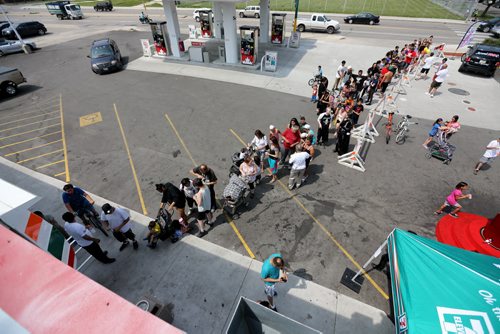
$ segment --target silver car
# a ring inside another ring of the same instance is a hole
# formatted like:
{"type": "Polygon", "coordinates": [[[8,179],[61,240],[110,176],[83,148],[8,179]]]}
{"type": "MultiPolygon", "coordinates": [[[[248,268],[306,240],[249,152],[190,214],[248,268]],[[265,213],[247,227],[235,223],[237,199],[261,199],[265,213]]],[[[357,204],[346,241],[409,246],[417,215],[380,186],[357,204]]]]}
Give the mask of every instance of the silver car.
{"type": "MultiPolygon", "coordinates": [[[[21,42],[18,40],[12,40],[0,39],[0,57],[6,54],[21,52],[23,51],[21,42]]],[[[29,51],[31,52],[36,49],[36,44],[32,41],[28,40],[24,40],[24,42],[29,51]]]]}
{"type": "Polygon", "coordinates": [[[494,37],[499,38],[500,36],[500,23],[497,23],[491,30],[490,32],[492,33],[494,37]]]}

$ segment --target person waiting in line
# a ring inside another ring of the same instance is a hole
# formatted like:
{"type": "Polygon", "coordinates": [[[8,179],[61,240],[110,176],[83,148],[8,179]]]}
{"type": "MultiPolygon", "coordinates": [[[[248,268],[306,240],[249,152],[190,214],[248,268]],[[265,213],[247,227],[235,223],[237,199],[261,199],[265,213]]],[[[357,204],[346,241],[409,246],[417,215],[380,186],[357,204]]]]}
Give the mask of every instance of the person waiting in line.
{"type": "Polygon", "coordinates": [[[327,108],[325,112],[320,114],[317,120],[318,124],[318,132],[317,130],[318,136],[317,141],[318,145],[322,143],[325,147],[328,143],[329,131],[333,117],[330,108],[327,108]]]}
{"type": "Polygon", "coordinates": [[[197,191],[193,184],[193,181],[188,178],[183,178],[179,187],[180,190],[184,192],[186,200],[188,207],[187,215],[191,215],[190,214],[195,206],[194,197],[197,191]]]}
{"type": "Polygon", "coordinates": [[[271,137],[269,150],[267,151],[266,155],[268,159],[269,171],[270,172],[268,176],[271,176],[271,180],[270,183],[274,183],[277,179],[277,175],[279,164],[280,154],[279,143],[276,137],[271,137]]]}
{"type": "Polygon", "coordinates": [[[335,152],[336,152],[340,155],[346,154],[348,151],[350,139],[350,137],[353,126],[352,120],[348,117],[346,117],[340,124],[338,130],[338,135],[336,147],[334,151],[335,152]]]}
{"type": "Polygon", "coordinates": [[[259,157],[260,161],[260,168],[263,169],[264,167],[264,157],[268,146],[268,142],[267,137],[263,134],[261,130],[257,129],[256,131],[255,129],[254,137],[251,142],[247,144],[248,149],[249,148],[254,147],[259,157]]]}
{"type": "MultiPolygon", "coordinates": [[[[95,202],[89,194],[79,187],[75,187],[71,184],[66,184],[63,188],[62,200],[68,212],[76,214],[83,221],[88,224],[85,214],[87,212],[93,214],[99,220],[99,213],[95,209],[93,205],[95,202]]],[[[102,224],[106,230],[109,231],[109,225],[106,223],[102,224]]]]}
{"type": "Polygon", "coordinates": [[[250,155],[245,155],[244,159],[239,168],[240,172],[240,177],[249,185],[250,189],[250,198],[253,198],[255,193],[255,183],[258,172],[258,167],[250,155]]]}
{"type": "MultiPolygon", "coordinates": [[[[214,187],[218,180],[214,171],[205,164],[201,164],[201,165],[194,168],[190,171],[191,174],[201,179],[208,188],[210,193],[211,203],[211,209],[212,214],[217,208],[215,191],[214,187]]],[[[209,222],[213,222],[212,220],[209,222]]]]}
{"type": "Polygon", "coordinates": [[[198,192],[195,194],[194,199],[197,204],[197,212],[196,217],[199,229],[199,231],[196,236],[200,238],[207,234],[207,231],[205,225],[209,225],[209,227],[212,225],[211,220],[212,222],[211,216],[212,214],[210,209],[211,205],[211,200],[210,191],[202,180],[203,179],[197,179],[193,181],[194,186],[198,189],[198,192]]]}
{"type": "Polygon", "coordinates": [[[122,208],[116,208],[107,203],[102,206],[101,221],[107,222],[113,231],[113,235],[118,241],[122,243],[119,249],[120,252],[125,249],[129,245],[129,241],[127,239],[131,240],[133,244],[133,247],[136,251],[138,248],[138,243],[135,238],[135,235],[132,230],[130,220],[130,216],[126,210],[122,208]]]}
{"type": "Polygon", "coordinates": [[[300,133],[298,123],[297,121],[297,125],[295,125],[291,128],[286,129],[282,134],[282,138],[284,150],[281,158],[280,162],[284,167],[286,162],[286,158],[295,151],[295,147],[300,143],[300,133]]]}
{"type": "Polygon", "coordinates": [[[157,191],[162,193],[162,198],[160,204],[159,215],[166,205],[168,205],[166,210],[169,211],[176,210],[179,217],[180,217],[179,221],[182,226],[183,233],[188,232],[189,228],[188,218],[185,213],[186,199],[184,193],[171,183],[169,182],[163,184],[156,184],[155,186],[157,191]]]}

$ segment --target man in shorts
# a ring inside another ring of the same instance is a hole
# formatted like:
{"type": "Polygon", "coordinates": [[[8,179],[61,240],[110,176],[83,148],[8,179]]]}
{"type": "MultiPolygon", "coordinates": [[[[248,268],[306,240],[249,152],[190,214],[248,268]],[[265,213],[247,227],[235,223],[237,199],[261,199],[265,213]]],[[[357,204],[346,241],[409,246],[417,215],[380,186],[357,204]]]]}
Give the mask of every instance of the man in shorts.
{"type": "Polygon", "coordinates": [[[484,164],[491,164],[500,153],[500,138],[497,139],[492,141],[487,145],[486,150],[483,155],[480,159],[478,163],[477,163],[474,171],[474,175],[476,175],[484,164]]]}
{"type": "Polygon", "coordinates": [[[277,311],[277,309],[273,302],[274,298],[277,294],[275,287],[275,283],[286,283],[288,279],[287,275],[284,270],[284,261],[280,253],[273,254],[263,262],[261,273],[261,278],[265,284],[265,292],[271,308],[272,310],[277,311]]]}
{"type": "Polygon", "coordinates": [[[432,99],[433,98],[435,93],[445,80],[448,74],[448,66],[447,64],[443,64],[440,70],[436,73],[435,77],[430,86],[429,91],[425,93],[429,95],[432,99]]]}
{"type": "Polygon", "coordinates": [[[429,56],[424,59],[424,63],[421,70],[419,75],[414,79],[416,80],[421,79],[423,75],[423,80],[427,79],[428,74],[432,65],[436,62],[436,58],[434,57],[434,53],[432,52],[429,56]]]}
{"type": "Polygon", "coordinates": [[[113,232],[114,237],[123,244],[119,247],[119,251],[123,251],[129,244],[128,238],[133,243],[133,247],[136,251],[138,248],[138,243],[135,238],[135,234],[133,232],[131,228],[130,220],[130,216],[126,210],[122,208],[116,208],[107,203],[102,206],[101,221],[108,223],[113,232]]]}
{"type": "Polygon", "coordinates": [[[199,232],[195,235],[200,238],[207,234],[207,230],[205,225],[212,226],[211,200],[210,192],[208,188],[202,179],[198,178],[193,181],[193,186],[198,189],[198,192],[194,195],[194,199],[197,205],[197,210],[196,217],[199,229],[199,232]]]}

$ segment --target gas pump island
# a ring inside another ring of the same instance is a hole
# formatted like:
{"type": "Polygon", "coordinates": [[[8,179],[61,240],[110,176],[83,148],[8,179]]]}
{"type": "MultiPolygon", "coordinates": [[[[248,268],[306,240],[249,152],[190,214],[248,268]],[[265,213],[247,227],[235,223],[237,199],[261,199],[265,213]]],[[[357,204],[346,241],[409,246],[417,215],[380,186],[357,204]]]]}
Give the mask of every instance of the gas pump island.
{"type": "Polygon", "coordinates": [[[197,13],[199,13],[200,23],[201,37],[204,38],[212,38],[213,36],[213,14],[212,10],[201,10],[197,13]]]}
{"type": "Polygon", "coordinates": [[[154,46],[155,54],[156,56],[165,57],[171,54],[171,50],[169,42],[168,33],[166,27],[166,21],[154,21],[149,23],[150,25],[153,37],[154,46]]]}
{"type": "Polygon", "coordinates": [[[241,64],[250,65],[255,65],[256,61],[258,57],[258,40],[260,28],[256,26],[241,26],[240,28],[241,46],[240,50],[241,56],[241,64]]]}
{"type": "Polygon", "coordinates": [[[285,40],[285,21],[286,13],[273,13],[272,16],[271,38],[271,43],[274,44],[284,44],[285,40]]]}

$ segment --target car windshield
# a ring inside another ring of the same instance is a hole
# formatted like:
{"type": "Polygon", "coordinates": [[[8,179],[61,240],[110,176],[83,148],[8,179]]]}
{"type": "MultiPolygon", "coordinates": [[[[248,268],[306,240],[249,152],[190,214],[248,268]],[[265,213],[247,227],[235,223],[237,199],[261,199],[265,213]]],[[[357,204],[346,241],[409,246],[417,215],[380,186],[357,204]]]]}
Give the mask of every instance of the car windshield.
{"type": "Polygon", "coordinates": [[[477,50],[474,55],[476,56],[480,56],[485,59],[497,61],[500,60],[500,53],[491,51],[479,50],[477,50]]]}
{"type": "Polygon", "coordinates": [[[80,6],[78,5],[71,5],[70,4],[69,9],[73,11],[78,10],[80,10],[80,6]]]}
{"type": "Polygon", "coordinates": [[[113,51],[109,45],[105,45],[101,46],[96,46],[92,48],[91,53],[91,58],[100,58],[104,57],[113,56],[113,51]]]}
{"type": "Polygon", "coordinates": [[[331,19],[326,16],[323,16],[326,21],[331,21],[331,19]]]}

